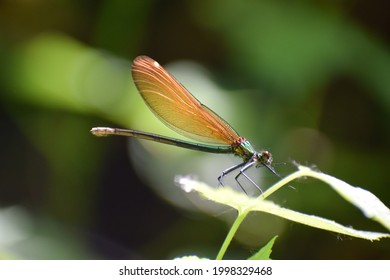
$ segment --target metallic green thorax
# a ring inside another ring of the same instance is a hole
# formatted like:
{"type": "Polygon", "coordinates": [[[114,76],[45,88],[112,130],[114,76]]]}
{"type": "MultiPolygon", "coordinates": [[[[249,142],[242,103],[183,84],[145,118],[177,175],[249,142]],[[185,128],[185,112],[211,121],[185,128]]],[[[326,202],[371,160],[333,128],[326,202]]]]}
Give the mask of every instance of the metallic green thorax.
{"type": "Polygon", "coordinates": [[[270,166],[272,162],[272,154],[267,151],[263,151],[257,152],[252,146],[249,141],[248,142],[245,138],[239,137],[232,145],[233,153],[238,156],[242,158],[244,162],[253,162],[264,165],[270,167],[270,166]]]}
{"type": "Polygon", "coordinates": [[[250,160],[256,152],[254,148],[252,146],[249,141],[248,141],[244,138],[241,137],[235,141],[232,145],[233,150],[235,154],[239,156],[246,162],[250,160]]]}

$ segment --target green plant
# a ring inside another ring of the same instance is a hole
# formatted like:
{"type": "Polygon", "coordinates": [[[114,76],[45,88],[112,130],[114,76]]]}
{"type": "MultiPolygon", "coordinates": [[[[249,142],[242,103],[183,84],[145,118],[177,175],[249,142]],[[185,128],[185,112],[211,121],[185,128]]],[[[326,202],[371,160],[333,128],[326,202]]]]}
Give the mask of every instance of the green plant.
{"type": "MultiPolygon", "coordinates": [[[[237,216],[231,227],[229,232],[216,258],[218,260],[223,258],[229,245],[242,222],[251,211],[260,211],[275,215],[299,223],[349,236],[366,239],[372,241],[390,237],[390,234],[386,233],[374,232],[357,230],[348,226],[344,226],[331,220],[316,216],[302,213],[282,207],[267,199],[273,193],[290,182],[298,178],[305,177],[312,177],[325,182],[337,192],[342,197],[361,210],[366,217],[376,221],[381,224],[390,231],[390,209],[383,204],[377,197],[367,190],[349,185],[345,182],[334,177],[311,169],[307,167],[299,165],[297,171],[282,179],[256,198],[249,197],[243,193],[237,192],[228,187],[216,189],[199,182],[190,179],[186,177],[180,177],[176,179],[184,191],[188,192],[193,191],[197,192],[206,199],[229,206],[237,210],[237,216]]],[[[274,237],[265,247],[248,259],[269,259],[273,243],[276,237],[274,237]]]]}

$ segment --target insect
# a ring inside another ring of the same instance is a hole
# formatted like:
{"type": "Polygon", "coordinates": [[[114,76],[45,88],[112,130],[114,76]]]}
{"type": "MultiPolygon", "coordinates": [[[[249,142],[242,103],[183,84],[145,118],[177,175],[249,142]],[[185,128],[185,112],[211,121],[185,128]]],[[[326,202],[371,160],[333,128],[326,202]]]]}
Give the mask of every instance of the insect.
{"type": "Polygon", "coordinates": [[[149,109],[167,126],[182,135],[206,144],[192,142],[145,132],[135,130],[103,127],[95,127],[91,129],[91,133],[96,136],[102,136],[117,135],[133,137],[141,139],[154,141],[189,149],[212,153],[229,154],[233,154],[241,158],[243,162],[224,170],[218,178],[220,185],[223,185],[223,177],[236,170],[240,170],[235,178],[241,188],[245,191],[238,179],[242,175],[262,192],[261,188],[244,172],[252,166],[264,166],[274,174],[280,177],[272,167],[272,156],[270,152],[266,150],[258,152],[253,148],[249,141],[242,137],[224,120],[214,112],[198,100],[179,82],[156,61],[146,56],[137,56],[133,62],[132,69],[132,74],[134,82],[138,90],[149,109]]]}

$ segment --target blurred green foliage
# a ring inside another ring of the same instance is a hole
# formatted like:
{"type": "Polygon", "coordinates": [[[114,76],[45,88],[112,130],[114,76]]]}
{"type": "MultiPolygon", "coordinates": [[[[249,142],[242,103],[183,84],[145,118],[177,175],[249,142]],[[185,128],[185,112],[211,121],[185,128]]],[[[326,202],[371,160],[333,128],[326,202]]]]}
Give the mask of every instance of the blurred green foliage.
{"type": "MultiPolygon", "coordinates": [[[[274,166],[283,176],[291,171],[290,159],[312,165],[347,182],[368,189],[390,205],[388,182],[390,90],[389,20],[384,11],[389,10],[387,1],[256,1],[222,0],[202,1],[81,1],[61,0],[9,1],[0,3],[0,87],[2,131],[1,146],[2,157],[0,195],[0,256],[7,258],[97,258],[168,258],[192,254],[214,258],[227,231],[225,221],[230,221],[232,213],[185,195],[174,184],[174,175],[192,174],[214,186],[220,171],[238,162],[229,157],[209,155],[130,141],[115,138],[99,139],[88,134],[91,127],[107,125],[132,128],[175,136],[154,118],[137,94],[130,75],[131,60],[137,55],[146,54],[163,64],[198,98],[223,117],[259,149],[266,148],[273,152],[276,163],[288,163],[274,166]],[[6,229],[14,229],[20,238],[10,240],[6,229]],[[9,215],[11,209],[24,209],[14,215],[9,215]]],[[[340,238],[320,231],[281,221],[275,217],[259,215],[247,218],[228,258],[246,257],[248,251],[260,247],[274,235],[279,235],[273,250],[272,259],[389,259],[389,241],[371,243],[340,238]]],[[[294,209],[327,217],[359,228],[381,231],[320,184],[309,180],[298,182],[275,198],[294,209]]],[[[249,173],[265,187],[276,178],[257,168],[249,173]]]]}

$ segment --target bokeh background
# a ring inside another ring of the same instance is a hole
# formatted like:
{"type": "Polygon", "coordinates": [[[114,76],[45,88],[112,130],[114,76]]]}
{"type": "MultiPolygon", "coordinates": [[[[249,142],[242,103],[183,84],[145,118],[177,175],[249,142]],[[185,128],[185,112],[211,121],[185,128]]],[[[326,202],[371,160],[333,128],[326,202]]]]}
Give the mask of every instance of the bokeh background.
{"type": "MultiPolygon", "coordinates": [[[[293,160],[308,165],[372,192],[390,206],[389,137],[390,93],[390,29],[389,4],[386,0],[316,1],[264,0],[260,1],[222,0],[199,1],[117,0],[82,1],[70,0],[2,0],[0,4],[0,113],[1,117],[0,220],[0,257],[10,259],[167,259],[190,254],[214,258],[228,231],[234,212],[200,199],[194,194],[185,194],[175,183],[175,175],[189,175],[215,186],[222,170],[241,161],[233,156],[208,154],[118,137],[95,138],[88,131],[95,126],[111,126],[137,129],[181,138],[158,121],[143,103],[132,82],[130,72],[131,62],[137,55],[144,54],[156,59],[172,73],[200,100],[222,116],[258,149],[268,149],[273,153],[276,170],[283,176],[294,170],[293,160]]],[[[390,241],[369,242],[311,228],[268,215],[252,214],[243,224],[225,258],[230,259],[246,258],[275,235],[279,236],[273,250],[273,259],[390,259],[390,241]]],[[[296,181],[270,198],[285,207],[335,220],[358,229],[385,232],[384,228],[364,218],[359,211],[340,198],[326,185],[311,179],[296,181]]],[[[250,176],[264,189],[277,180],[271,173],[260,168],[249,171],[250,176]]],[[[246,184],[248,194],[256,195],[256,191],[246,184]]],[[[227,177],[227,183],[236,188],[235,180],[227,177]]]]}

